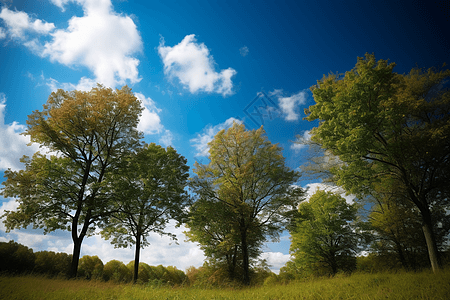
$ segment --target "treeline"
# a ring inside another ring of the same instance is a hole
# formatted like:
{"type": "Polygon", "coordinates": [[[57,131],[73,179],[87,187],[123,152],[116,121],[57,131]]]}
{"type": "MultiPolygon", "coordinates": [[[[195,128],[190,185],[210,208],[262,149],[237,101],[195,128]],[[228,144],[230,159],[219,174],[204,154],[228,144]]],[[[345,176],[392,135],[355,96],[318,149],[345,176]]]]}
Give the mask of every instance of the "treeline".
{"type": "MultiPolygon", "coordinates": [[[[13,241],[7,242],[0,242],[0,273],[14,275],[32,274],[66,278],[68,277],[70,271],[72,256],[61,252],[57,253],[50,251],[43,251],[33,252],[32,249],[13,241]]],[[[128,283],[132,281],[134,268],[134,261],[129,262],[126,266],[123,262],[116,260],[112,260],[104,264],[98,256],[92,256],[86,255],[80,258],[78,269],[78,278],[89,280],[96,280],[111,281],[117,283],[128,283]]],[[[157,286],[168,285],[180,285],[188,283],[188,279],[185,273],[172,266],[165,267],[161,265],[153,266],[141,262],[139,265],[139,283],[157,286]]]]}

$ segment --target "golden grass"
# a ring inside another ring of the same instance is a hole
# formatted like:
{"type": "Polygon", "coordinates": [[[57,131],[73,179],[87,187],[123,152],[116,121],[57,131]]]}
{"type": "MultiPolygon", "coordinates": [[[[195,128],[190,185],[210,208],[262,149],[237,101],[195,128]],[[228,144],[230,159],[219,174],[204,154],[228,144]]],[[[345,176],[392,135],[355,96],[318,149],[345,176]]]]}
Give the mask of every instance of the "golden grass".
{"type": "Polygon", "coordinates": [[[333,278],[309,279],[311,280],[292,282],[286,285],[276,285],[238,289],[207,289],[184,287],[169,288],[171,287],[156,288],[142,285],[118,284],[96,281],[49,279],[42,277],[27,276],[13,277],[0,276],[0,299],[92,299],[96,300],[107,299],[203,299],[226,299],[247,300],[265,299],[269,300],[294,299],[431,299],[449,299],[450,291],[450,270],[445,270],[437,274],[427,271],[419,273],[408,273],[404,272],[393,274],[386,273],[372,274],[355,274],[351,276],[337,276],[333,278]]]}

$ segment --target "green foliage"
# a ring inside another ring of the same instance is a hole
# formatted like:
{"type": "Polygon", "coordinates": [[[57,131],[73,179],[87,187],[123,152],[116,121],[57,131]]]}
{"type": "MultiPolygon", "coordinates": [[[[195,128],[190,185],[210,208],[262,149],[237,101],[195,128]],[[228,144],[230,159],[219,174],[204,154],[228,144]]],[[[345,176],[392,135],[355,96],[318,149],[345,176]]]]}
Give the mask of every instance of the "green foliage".
{"type": "Polygon", "coordinates": [[[235,123],[227,130],[220,131],[209,144],[210,148],[210,163],[206,165],[196,163],[194,171],[197,176],[191,179],[191,187],[198,197],[198,202],[191,207],[191,215],[187,225],[190,230],[188,234],[190,240],[201,243],[207,255],[213,260],[226,262],[230,279],[234,278],[236,267],[238,263],[242,266],[243,274],[242,281],[245,285],[250,283],[250,260],[257,257],[261,245],[268,237],[277,238],[280,231],[289,221],[288,212],[294,209],[299,202],[302,195],[302,189],[291,186],[299,178],[299,174],[286,167],[280,147],[271,143],[267,138],[263,129],[249,131],[242,125],[235,123]]]}
{"type": "Polygon", "coordinates": [[[103,270],[104,266],[103,263],[98,256],[93,256],[85,255],[80,259],[78,269],[78,276],[82,278],[89,279],[102,279],[103,275],[103,270]]]}
{"type": "MultiPolygon", "coordinates": [[[[136,243],[135,263],[139,265],[139,252],[142,247],[150,245],[146,237],[151,232],[168,235],[175,239],[174,235],[165,231],[166,224],[172,219],[182,221],[185,214],[184,209],[187,205],[189,198],[185,190],[189,170],[186,159],[177,153],[175,149],[169,146],[165,149],[157,144],[152,143],[139,149],[125,161],[121,169],[112,176],[113,189],[116,196],[116,212],[103,221],[101,234],[107,239],[111,239],[111,243],[118,247],[126,247],[136,243]]],[[[137,281],[139,274],[138,267],[134,271],[134,280],[137,281]]]]}
{"type": "Polygon", "coordinates": [[[431,208],[440,205],[448,206],[450,160],[450,140],[448,136],[450,129],[450,93],[448,89],[436,90],[443,80],[450,76],[450,70],[437,70],[433,68],[426,71],[416,68],[406,75],[402,75],[392,72],[395,64],[382,60],[376,61],[374,55],[366,54],[365,58],[358,58],[355,68],[341,76],[333,74],[326,76],[311,88],[316,104],[306,110],[308,121],[319,120],[321,124],[311,131],[313,140],[339,158],[342,163],[335,166],[331,171],[338,185],[342,186],[348,191],[363,197],[371,194],[374,183],[379,184],[387,180],[394,180],[403,188],[404,196],[419,209],[423,223],[423,229],[433,270],[439,269],[438,252],[431,208]]]}
{"type": "Polygon", "coordinates": [[[69,274],[71,264],[72,256],[68,254],[60,252],[61,253],[57,253],[50,251],[40,251],[35,253],[35,266],[33,270],[34,273],[45,274],[51,276],[59,276],[64,277],[69,274]]]}
{"type": "Polygon", "coordinates": [[[127,283],[131,281],[132,279],[132,272],[126,266],[124,263],[117,260],[112,260],[110,261],[104,265],[103,270],[103,279],[106,281],[111,281],[115,283],[127,283]]]}
{"type": "Polygon", "coordinates": [[[354,222],[356,221],[356,216],[357,210],[356,206],[347,204],[344,198],[334,193],[318,190],[308,201],[300,204],[295,226],[291,232],[291,244],[290,251],[294,258],[295,264],[300,266],[305,272],[320,275],[330,274],[334,275],[339,271],[351,272],[355,269],[358,238],[356,234],[354,222]]]}
{"type": "Polygon", "coordinates": [[[32,271],[34,267],[35,263],[35,255],[32,249],[20,244],[13,241],[6,242],[0,242],[0,272],[7,272],[13,274],[19,274],[32,271]]]}
{"type": "Polygon", "coordinates": [[[46,233],[58,229],[71,231],[74,245],[71,277],[76,275],[81,246],[84,237],[93,233],[97,222],[108,215],[112,210],[114,195],[110,192],[111,184],[105,179],[118,170],[123,158],[139,146],[139,139],[143,136],[136,130],[142,108],[141,103],[126,85],[120,90],[113,90],[99,85],[88,92],[76,91],[68,92],[61,90],[52,93],[41,111],[34,111],[27,120],[28,127],[24,134],[29,135],[32,142],[36,142],[57,154],[46,156],[38,152],[31,158],[25,157],[21,160],[25,166],[24,170],[16,171],[9,170],[5,171],[6,180],[1,193],[4,197],[16,197],[19,204],[17,211],[5,211],[7,230],[24,227],[32,223],[35,228],[43,228],[46,233]]]}

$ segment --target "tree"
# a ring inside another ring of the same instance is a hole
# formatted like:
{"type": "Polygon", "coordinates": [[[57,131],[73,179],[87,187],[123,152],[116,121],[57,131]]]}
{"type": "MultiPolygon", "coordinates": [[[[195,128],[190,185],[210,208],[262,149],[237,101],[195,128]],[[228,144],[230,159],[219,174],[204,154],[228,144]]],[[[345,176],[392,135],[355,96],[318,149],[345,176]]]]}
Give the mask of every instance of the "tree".
{"type": "Polygon", "coordinates": [[[103,270],[104,266],[102,261],[101,260],[98,256],[93,256],[85,255],[80,259],[79,263],[78,274],[79,276],[84,278],[85,279],[101,279],[103,275],[103,270]]]}
{"type": "Polygon", "coordinates": [[[93,233],[96,224],[111,212],[114,197],[110,192],[111,185],[105,179],[115,172],[123,157],[138,146],[141,135],[137,130],[138,119],[142,109],[140,101],[132,94],[131,89],[125,86],[120,90],[112,90],[99,85],[88,92],[76,91],[68,92],[61,90],[52,93],[41,111],[35,111],[28,117],[26,135],[30,136],[31,142],[37,142],[57,154],[46,156],[38,152],[31,158],[26,157],[22,159],[26,169],[17,171],[7,170],[5,174],[6,180],[2,193],[4,197],[16,197],[19,204],[17,211],[7,211],[5,223],[8,230],[27,226],[32,223],[35,228],[44,228],[44,234],[58,229],[71,231],[74,246],[70,276],[76,277],[82,241],[87,236],[93,233]]]}
{"type": "Polygon", "coordinates": [[[140,149],[126,161],[124,166],[113,177],[114,195],[118,196],[116,202],[118,206],[117,213],[112,214],[109,219],[104,219],[102,234],[106,239],[112,238],[111,243],[118,247],[126,247],[130,244],[136,244],[134,271],[134,281],[137,283],[140,253],[140,249],[150,244],[146,237],[151,232],[168,235],[175,238],[172,234],[163,231],[170,219],[175,219],[181,222],[183,218],[185,208],[188,204],[188,195],[184,189],[187,182],[189,168],[186,164],[186,159],[178,154],[175,149],[170,146],[166,149],[153,143],[140,149]]]}
{"type": "MultiPolygon", "coordinates": [[[[231,220],[234,216],[232,208],[224,202],[214,202],[204,198],[200,198],[190,207],[190,216],[186,224],[189,229],[186,234],[190,241],[198,242],[208,259],[208,265],[213,266],[220,269],[225,268],[227,279],[234,280],[239,274],[242,275],[242,258],[241,254],[239,229],[236,220],[231,220]]],[[[261,253],[260,249],[264,239],[264,235],[256,227],[247,234],[249,259],[256,259],[261,253]]]]}
{"type": "Polygon", "coordinates": [[[299,211],[293,230],[291,230],[291,244],[290,251],[297,265],[312,266],[316,269],[325,268],[327,273],[334,275],[340,270],[348,272],[356,268],[356,257],[358,242],[355,225],[357,209],[355,205],[346,204],[346,200],[339,195],[329,192],[318,190],[308,201],[300,204],[299,211]]]}
{"type": "MultiPolygon", "coordinates": [[[[253,246],[250,241],[263,241],[268,237],[276,238],[281,229],[288,221],[285,213],[295,208],[299,202],[302,195],[302,189],[294,187],[293,183],[299,178],[299,174],[285,166],[284,159],[279,146],[273,144],[268,140],[262,127],[257,130],[247,131],[242,124],[234,123],[232,127],[227,130],[220,131],[209,144],[210,163],[205,165],[196,163],[194,172],[198,175],[191,180],[191,187],[201,200],[219,204],[217,208],[227,214],[220,217],[233,233],[231,237],[227,236],[227,243],[232,246],[236,240],[239,241],[243,270],[243,283],[247,285],[250,283],[249,269],[250,255],[249,249],[253,246]]],[[[195,240],[202,240],[202,236],[194,237],[190,236],[195,240]]],[[[204,218],[212,218],[207,214],[204,218]]]]}
{"type": "Polygon", "coordinates": [[[123,262],[116,260],[111,260],[104,265],[103,270],[103,279],[106,281],[111,281],[117,283],[127,283],[131,281],[132,279],[132,274],[131,270],[129,270],[123,262]]]}
{"type": "Polygon", "coordinates": [[[355,68],[342,77],[333,74],[326,76],[311,88],[316,104],[306,110],[308,121],[320,119],[320,125],[312,130],[312,140],[319,143],[344,163],[333,171],[339,184],[348,191],[360,195],[369,195],[373,184],[391,177],[401,183],[408,198],[419,210],[422,218],[422,228],[427,245],[430,261],[434,271],[439,270],[439,255],[434,231],[434,217],[431,212],[432,206],[448,205],[450,152],[450,94],[448,89],[437,89],[444,79],[450,75],[450,70],[437,70],[432,68],[425,72],[416,68],[406,75],[402,75],[392,72],[395,64],[382,60],[376,61],[374,55],[366,54],[365,58],[359,58],[355,68]]]}

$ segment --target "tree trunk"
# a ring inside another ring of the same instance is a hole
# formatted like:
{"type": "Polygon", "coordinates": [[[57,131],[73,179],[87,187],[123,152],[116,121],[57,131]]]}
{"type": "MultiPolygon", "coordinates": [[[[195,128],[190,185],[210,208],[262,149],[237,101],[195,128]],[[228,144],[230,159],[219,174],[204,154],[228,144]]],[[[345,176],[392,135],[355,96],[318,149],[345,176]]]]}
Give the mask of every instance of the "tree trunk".
{"type": "Polygon", "coordinates": [[[82,239],[81,237],[74,240],[73,239],[74,244],[73,253],[70,271],[69,276],[69,278],[74,278],[77,276],[77,272],[80,255],[81,249],[82,239]]]}
{"type": "Polygon", "coordinates": [[[429,222],[424,221],[422,228],[425,238],[428,250],[429,257],[432,269],[434,273],[437,273],[440,269],[439,257],[439,253],[437,247],[435,237],[433,232],[433,228],[431,224],[431,217],[429,222]]]}
{"type": "Polygon", "coordinates": [[[141,234],[138,232],[136,239],[135,259],[134,266],[134,277],[133,282],[136,283],[137,283],[138,277],[139,266],[140,254],[141,234]]]}
{"type": "Polygon", "coordinates": [[[249,256],[248,252],[247,235],[246,229],[241,223],[241,242],[243,265],[243,284],[245,285],[249,285],[250,283],[249,270],[249,256]]]}

